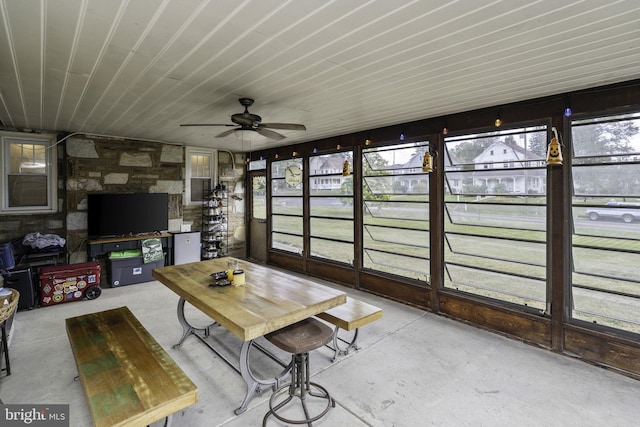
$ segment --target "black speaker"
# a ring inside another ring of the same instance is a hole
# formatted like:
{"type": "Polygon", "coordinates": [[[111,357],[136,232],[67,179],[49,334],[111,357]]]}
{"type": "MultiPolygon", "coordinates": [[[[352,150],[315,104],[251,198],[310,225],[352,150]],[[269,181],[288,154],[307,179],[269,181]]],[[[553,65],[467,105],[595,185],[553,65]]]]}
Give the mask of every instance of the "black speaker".
{"type": "Polygon", "coordinates": [[[16,289],[20,294],[17,309],[31,309],[35,307],[37,299],[37,293],[33,283],[32,272],[30,267],[19,267],[11,270],[7,270],[3,275],[4,279],[4,287],[16,289]]]}

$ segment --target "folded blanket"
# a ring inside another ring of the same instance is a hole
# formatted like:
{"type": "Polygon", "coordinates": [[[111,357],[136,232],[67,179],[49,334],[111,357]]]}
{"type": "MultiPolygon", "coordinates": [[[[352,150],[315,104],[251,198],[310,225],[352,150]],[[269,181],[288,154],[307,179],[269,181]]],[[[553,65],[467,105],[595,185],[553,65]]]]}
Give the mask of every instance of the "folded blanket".
{"type": "Polygon", "coordinates": [[[66,243],[65,239],[57,235],[53,234],[42,234],[38,232],[33,233],[29,233],[23,238],[22,243],[24,246],[28,246],[34,249],[41,249],[53,247],[64,247],[66,243]]]}

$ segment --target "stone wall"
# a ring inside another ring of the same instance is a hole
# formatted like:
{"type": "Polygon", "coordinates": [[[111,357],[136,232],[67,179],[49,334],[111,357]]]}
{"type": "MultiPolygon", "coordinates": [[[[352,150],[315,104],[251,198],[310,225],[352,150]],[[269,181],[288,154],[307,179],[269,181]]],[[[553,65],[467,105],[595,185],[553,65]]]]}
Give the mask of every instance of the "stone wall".
{"type": "Polygon", "coordinates": [[[169,222],[182,220],[182,203],[184,184],[184,147],[153,142],[72,137],[66,141],[67,165],[66,187],[67,201],[67,243],[71,256],[71,263],[86,261],[87,215],[87,194],[93,192],[118,193],[169,193],[169,222]]]}
{"type": "MultiPolygon", "coordinates": [[[[86,262],[87,220],[87,194],[91,192],[128,193],[136,192],[169,193],[169,230],[179,230],[182,222],[191,222],[193,231],[202,231],[202,206],[183,206],[185,167],[185,150],[182,146],[141,141],[78,137],[72,137],[57,146],[58,152],[58,212],[54,214],[7,215],[2,217],[0,224],[0,242],[16,239],[33,232],[57,234],[66,239],[71,263],[86,262]]],[[[233,193],[244,182],[245,159],[242,154],[219,152],[218,159],[219,182],[223,182],[230,190],[228,222],[229,254],[238,257],[245,257],[244,223],[245,219],[244,211],[245,193],[233,193]]]]}
{"type": "MultiPolygon", "coordinates": [[[[183,206],[185,167],[185,151],[183,146],[140,141],[78,138],[70,138],[66,143],[67,163],[66,190],[66,218],[68,247],[71,252],[71,263],[86,261],[87,217],[87,193],[92,192],[129,193],[134,192],[169,193],[169,230],[179,230],[181,222],[192,222],[192,231],[202,230],[202,206],[183,206]]],[[[241,212],[235,207],[229,210],[230,216],[228,226],[230,253],[235,256],[245,256],[245,240],[235,238],[238,228],[244,230],[244,204],[241,212]]],[[[219,171],[228,171],[232,163],[230,153],[219,154],[219,171]]],[[[243,156],[236,154],[240,161],[240,169],[237,164],[232,184],[235,188],[235,181],[244,182],[243,156]]]]}

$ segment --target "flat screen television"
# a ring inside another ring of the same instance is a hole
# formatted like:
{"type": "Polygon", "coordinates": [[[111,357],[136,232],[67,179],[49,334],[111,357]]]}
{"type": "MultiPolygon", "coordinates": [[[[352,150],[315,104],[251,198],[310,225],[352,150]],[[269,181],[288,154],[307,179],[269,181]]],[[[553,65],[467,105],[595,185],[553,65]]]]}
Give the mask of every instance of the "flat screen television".
{"type": "Polygon", "coordinates": [[[93,193],[87,195],[88,225],[87,230],[89,238],[100,238],[118,236],[131,236],[149,234],[168,230],[168,193],[93,193]]]}

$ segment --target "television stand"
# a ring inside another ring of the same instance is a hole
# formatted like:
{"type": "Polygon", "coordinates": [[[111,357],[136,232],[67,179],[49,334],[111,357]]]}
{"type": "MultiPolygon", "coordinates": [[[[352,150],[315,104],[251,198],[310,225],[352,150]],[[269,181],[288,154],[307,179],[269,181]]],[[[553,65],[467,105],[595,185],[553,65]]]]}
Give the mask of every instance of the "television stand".
{"type": "Polygon", "coordinates": [[[135,249],[141,249],[143,240],[151,238],[160,238],[163,249],[166,253],[167,259],[166,265],[173,265],[173,234],[166,232],[162,233],[145,235],[116,237],[91,240],[87,241],[87,256],[89,261],[95,261],[97,257],[104,256],[111,252],[135,249]]]}

